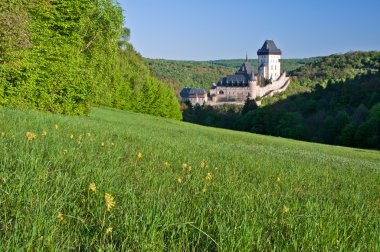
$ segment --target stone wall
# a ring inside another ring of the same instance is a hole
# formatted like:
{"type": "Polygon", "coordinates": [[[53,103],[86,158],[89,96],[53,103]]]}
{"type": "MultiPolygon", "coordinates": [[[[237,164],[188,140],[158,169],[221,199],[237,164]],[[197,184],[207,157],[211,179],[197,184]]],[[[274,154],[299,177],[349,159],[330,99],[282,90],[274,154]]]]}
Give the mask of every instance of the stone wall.
{"type": "Polygon", "coordinates": [[[189,102],[193,105],[197,105],[196,104],[202,105],[206,102],[207,104],[208,100],[207,93],[205,96],[193,97],[182,97],[181,100],[183,102],[191,101],[189,102]]]}
{"type": "Polygon", "coordinates": [[[212,99],[212,101],[216,102],[220,101],[241,100],[245,100],[249,94],[249,87],[230,87],[218,86],[210,91],[210,95],[212,99]]]}
{"type": "Polygon", "coordinates": [[[283,89],[286,85],[285,90],[286,88],[290,81],[289,82],[289,77],[286,77],[286,73],[283,73],[277,80],[273,81],[272,80],[272,84],[269,84],[263,87],[259,87],[257,96],[258,95],[259,97],[263,97],[273,92],[273,91],[283,89]]]}

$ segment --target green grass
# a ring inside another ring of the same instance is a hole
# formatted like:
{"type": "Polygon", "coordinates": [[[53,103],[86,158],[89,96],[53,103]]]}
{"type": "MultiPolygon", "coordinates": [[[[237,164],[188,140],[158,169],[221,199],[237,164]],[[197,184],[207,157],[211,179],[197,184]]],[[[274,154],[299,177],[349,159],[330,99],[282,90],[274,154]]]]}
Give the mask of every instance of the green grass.
{"type": "Polygon", "coordinates": [[[205,127],[143,115],[96,107],[88,117],[70,117],[37,112],[6,109],[0,111],[0,136],[0,250],[112,250],[149,251],[380,251],[380,152],[323,145],[205,127]],[[116,205],[107,212],[104,197],[106,192],[114,197],[116,205]],[[38,136],[29,142],[25,134],[29,131],[38,136]],[[91,182],[96,184],[96,192],[88,190],[91,182]],[[192,166],[191,172],[183,168],[184,163],[192,166]],[[144,155],[139,161],[136,156],[139,151],[144,155]],[[212,180],[206,180],[207,173],[212,174],[212,180]],[[111,233],[105,233],[108,227],[113,228],[111,233]],[[48,131],[46,136],[40,135],[43,130],[48,131]]]}

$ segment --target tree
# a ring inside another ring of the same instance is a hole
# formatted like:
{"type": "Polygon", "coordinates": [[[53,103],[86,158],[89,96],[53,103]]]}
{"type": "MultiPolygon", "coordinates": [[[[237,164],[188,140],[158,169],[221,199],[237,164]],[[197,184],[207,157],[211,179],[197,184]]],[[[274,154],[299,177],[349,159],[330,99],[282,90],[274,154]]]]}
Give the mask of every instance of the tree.
{"type": "Polygon", "coordinates": [[[243,115],[249,112],[250,111],[251,111],[258,108],[257,104],[256,104],[255,100],[252,100],[247,97],[247,98],[243,107],[242,111],[242,115],[243,115]]]}
{"type": "Polygon", "coordinates": [[[8,0],[0,3],[0,105],[30,108],[58,113],[79,115],[88,113],[90,108],[93,104],[102,105],[178,119],[181,117],[178,101],[172,89],[152,77],[147,66],[141,57],[128,42],[130,34],[129,29],[123,27],[124,18],[121,7],[112,0],[76,0],[68,1],[64,0],[44,1],[8,0]]]}

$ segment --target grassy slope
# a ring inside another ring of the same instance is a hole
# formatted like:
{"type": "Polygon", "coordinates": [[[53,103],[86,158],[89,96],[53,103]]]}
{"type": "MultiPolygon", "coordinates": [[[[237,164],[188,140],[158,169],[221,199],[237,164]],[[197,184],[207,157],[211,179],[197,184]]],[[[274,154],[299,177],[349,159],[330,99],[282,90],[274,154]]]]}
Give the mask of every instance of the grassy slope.
{"type": "Polygon", "coordinates": [[[0,251],[17,248],[84,249],[88,248],[113,249],[186,251],[190,249],[231,251],[274,250],[351,250],[375,251],[380,249],[380,152],[322,145],[205,127],[143,115],[108,109],[95,108],[89,117],[66,117],[42,113],[11,110],[0,110],[0,132],[5,132],[5,136],[0,136],[0,202],[2,210],[0,214],[0,251]],[[103,196],[106,191],[115,198],[116,206],[107,213],[103,196]],[[27,142],[25,134],[28,130],[37,134],[37,138],[27,142]],[[88,191],[88,185],[95,181],[97,188],[95,193],[88,191]],[[183,163],[192,164],[192,171],[182,168],[183,163]],[[138,161],[135,154],[141,150],[143,158],[138,161]],[[211,173],[212,181],[205,180],[207,173],[211,173]],[[112,233],[105,234],[108,227],[113,227],[112,233]],[[207,167],[201,167],[202,160],[206,161],[207,167]],[[63,222],[56,217],[63,213],[63,222]],[[43,130],[48,131],[46,136],[40,135],[43,130]],[[165,162],[171,163],[171,168],[164,166],[165,162]]]}

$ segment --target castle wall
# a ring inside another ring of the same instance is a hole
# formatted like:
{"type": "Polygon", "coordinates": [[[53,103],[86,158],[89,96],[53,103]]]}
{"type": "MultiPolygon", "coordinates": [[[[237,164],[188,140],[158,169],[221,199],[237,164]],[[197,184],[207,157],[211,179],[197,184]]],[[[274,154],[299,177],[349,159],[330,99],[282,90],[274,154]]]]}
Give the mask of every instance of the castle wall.
{"type": "MultiPolygon", "coordinates": [[[[285,87],[285,90],[289,82],[289,77],[286,77],[286,73],[283,73],[276,81],[272,81],[272,84],[267,85],[263,87],[259,87],[258,94],[256,94],[260,97],[266,96],[276,90],[281,90],[285,87]]],[[[282,91],[278,91],[280,92],[282,91]]]]}
{"type": "Polygon", "coordinates": [[[201,105],[206,102],[207,104],[208,98],[206,93],[204,96],[200,96],[186,97],[181,97],[181,101],[184,102],[190,101],[191,104],[194,105],[198,104],[201,105]]]}
{"type": "Polygon", "coordinates": [[[211,96],[213,101],[217,102],[218,101],[239,100],[243,101],[249,96],[250,90],[248,86],[246,87],[231,87],[217,86],[217,87],[211,90],[210,92],[210,96],[211,96]]]}

